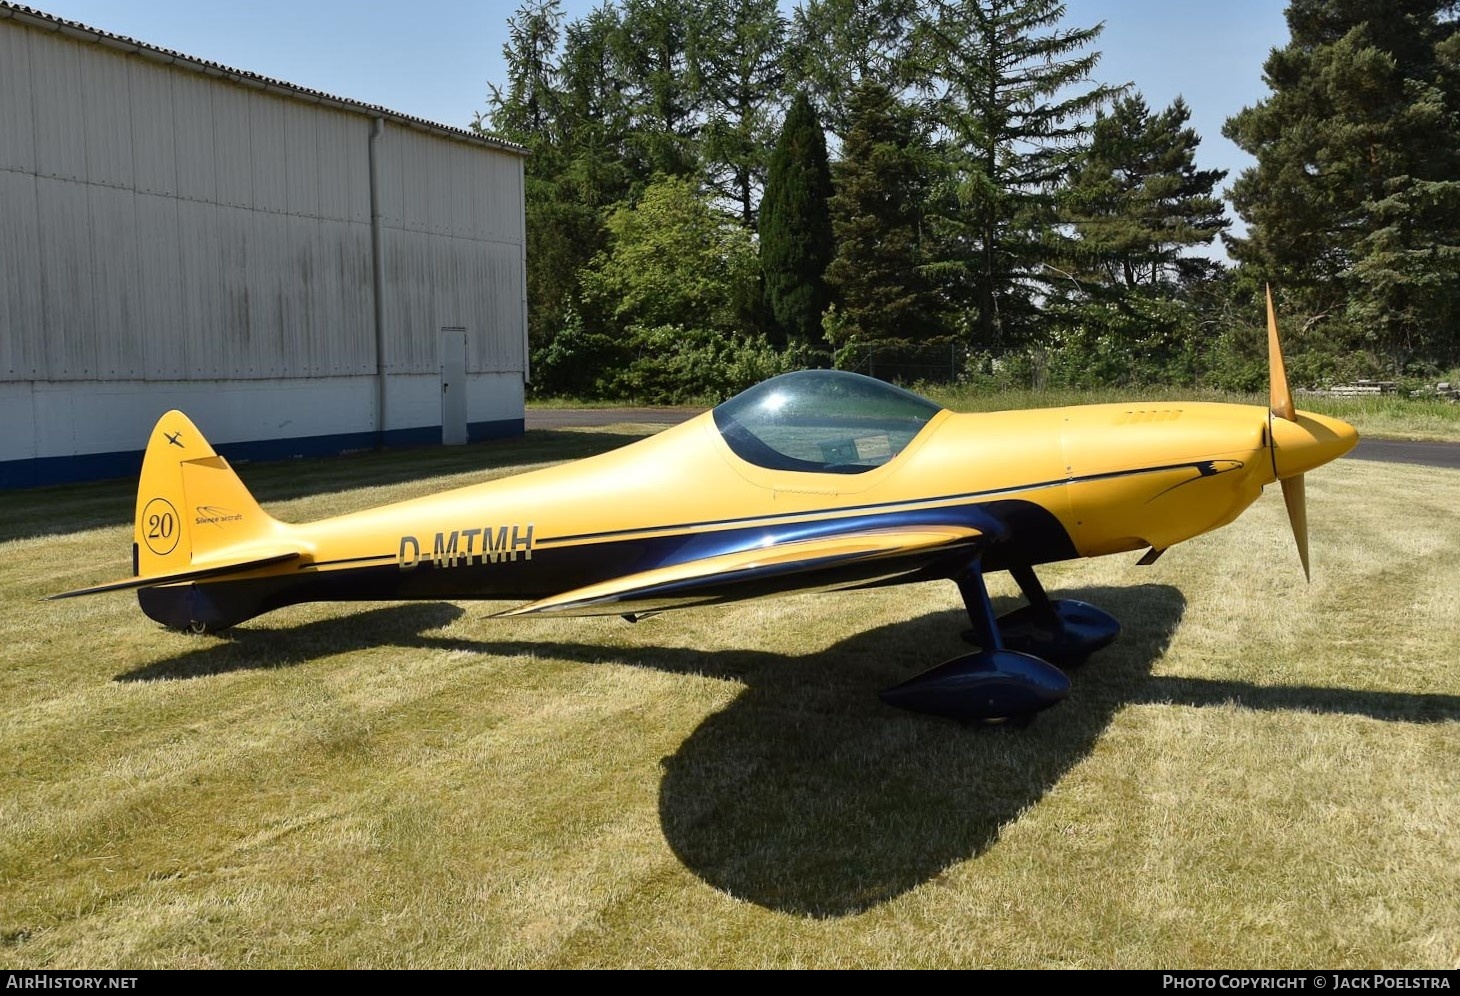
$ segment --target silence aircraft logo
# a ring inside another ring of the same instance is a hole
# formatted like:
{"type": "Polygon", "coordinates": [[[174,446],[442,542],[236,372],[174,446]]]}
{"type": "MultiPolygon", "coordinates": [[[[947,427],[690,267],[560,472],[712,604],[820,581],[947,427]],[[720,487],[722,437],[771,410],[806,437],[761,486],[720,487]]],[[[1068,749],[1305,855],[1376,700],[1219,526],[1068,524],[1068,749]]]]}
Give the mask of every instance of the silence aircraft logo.
{"type": "Polygon", "coordinates": [[[243,515],[231,509],[219,506],[207,505],[196,507],[195,525],[211,524],[223,528],[223,523],[243,520],[243,515]]]}

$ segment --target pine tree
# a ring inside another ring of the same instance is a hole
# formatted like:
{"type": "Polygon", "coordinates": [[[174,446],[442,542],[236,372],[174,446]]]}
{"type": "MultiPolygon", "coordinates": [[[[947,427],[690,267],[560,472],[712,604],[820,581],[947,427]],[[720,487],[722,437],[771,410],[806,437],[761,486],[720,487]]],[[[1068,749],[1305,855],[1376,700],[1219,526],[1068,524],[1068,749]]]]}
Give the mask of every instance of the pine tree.
{"type": "Polygon", "coordinates": [[[702,151],[709,185],[722,197],[738,206],[742,224],[753,230],[771,146],[775,137],[774,117],[779,111],[786,74],[784,60],[786,23],[775,0],[713,0],[707,7],[708,19],[698,57],[707,118],[702,151]]]}
{"type": "Polygon", "coordinates": [[[614,39],[618,73],[617,82],[630,115],[629,146],[637,161],[636,178],[647,183],[654,175],[691,176],[698,172],[700,134],[704,124],[702,81],[697,57],[707,19],[708,0],[623,0],[623,10],[614,39]]]}
{"type": "Polygon", "coordinates": [[[916,28],[917,82],[930,95],[943,126],[955,184],[945,216],[949,252],[944,268],[950,287],[970,287],[976,311],[977,346],[993,349],[1026,338],[1035,292],[1051,278],[1045,263],[1061,254],[1054,242],[1058,192],[1078,164],[1091,113],[1119,94],[1122,88],[1102,85],[1082,90],[1100,55],[1083,51],[1096,40],[1102,28],[1057,29],[1066,8],[1056,0],[947,0],[936,3],[916,28]]]}
{"type": "Polygon", "coordinates": [[[1084,385],[1127,383],[1188,383],[1196,376],[1199,359],[1211,351],[1199,338],[1191,300],[1220,269],[1212,260],[1182,255],[1192,247],[1210,243],[1227,225],[1222,202],[1213,192],[1224,171],[1195,169],[1194,155],[1200,139],[1188,125],[1189,111],[1180,97],[1164,111],[1153,114],[1139,94],[1117,100],[1108,114],[1096,114],[1089,151],[1065,196],[1063,219],[1075,232],[1070,261],[1061,265],[1069,279],[1058,283],[1043,296],[1045,327],[1060,346],[1048,374],[1060,382],[1084,385]]]}
{"type": "Polygon", "coordinates": [[[566,164],[560,126],[560,46],[563,15],[561,0],[527,0],[508,21],[509,37],[502,50],[508,76],[505,88],[491,83],[488,115],[478,114],[473,126],[478,132],[489,132],[524,145],[532,153],[524,162],[524,189],[527,249],[527,305],[530,343],[537,350],[549,343],[562,319],[567,301],[576,290],[576,272],[589,256],[574,256],[572,249],[578,241],[568,236],[581,230],[586,221],[571,200],[562,199],[558,178],[566,164]]]}
{"type": "Polygon", "coordinates": [[[909,107],[900,103],[887,86],[864,80],[852,94],[848,127],[834,175],[836,192],[829,202],[837,251],[825,275],[837,299],[834,345],[853,347],[893,348],[925,343],[947,334],[938,316],[939,297],[924,268],[932,260],[923,230],[923,210],[935,165],[925,128],[909,107]]]}
{"type": "Polygon", "coordinates": [[[834,248],[828,201],[832,192],[824,133],[806,95],[800,92],[792,102],[771,158],[759,222],[760,252],[766,305],[772,320],[772,341],[781,346],[789,344],[815,345],[823,341],[821,320],[829,298],[824,276],[834,248]]]}
{"type": "Polygon", "coordinates": [[[533,350],[534,388],[580,392],[586,384],[576,378],[588,361],[580,348],[573,362],[554,362],[565,350],[553,346],[563,329],[581,325],[580,275],[586,265],[607,243],[606,215],[613,205],[629,195],[633,178],[626,153],[629,122],[622,96],[615,46],[621,25],[617,9],[607,5],[564,25],[561,0],[527,0],[509,20],[509,40],[502,50],[507,68],[507,86],[491,86],[488,116],[478,116],[475,126],[521,143],[533,153],[524,161],[529,339],[533,350]]]}
{"type": "Polygon", "coordinates": [[[1139,94],[1117,100],[1108,114],[1096,113],[1089,152],[1069,188],[1065,219],[1075,227],[1082,270],[1108,286],[1154,287],[1180,276],[1183,251],[1210,243],[1229,226],[1221,199],[1214,192],[1226,171],[1196,169],[1195,153],[1201,139],[1187,124],[1191,112],[1180,97],[1161,113],[1153,114],[1139,94]]]}
{"type": "Polygon", "coordinates": [[[808,91],[823,120],[834,134],[844,136],[849,126],[851,96],[862,81],[880,83],[897,92],[906,84],[910,67],[911,41],[919,0],[808,0],[796,8],[789,56],[794,67],[793,78],[808,91]]]}
{"type": "Polygon", "coordinates": [[[1223,133],[1258,160],[1232,186],[1233,204],[1249,224],[1246,238],[1228,240],[1232,255],[1260,277],[1298,291],[1308,309],[1350,348],[1373,349],[1397,371],[1415,357],[1445,364],[1457,362],[1455,328],[1460,312],[1460,92],[1456,85],[1460,56],[1460,26],[1451,0],[1294,0],[1287,12],[1291,43],[1272,52],[1263,70],[1272,95],[1228,120],[1223,133]]]}
{"type": "MultiPolygon", "coordinates": [[[[490,83],[490,125],[496,133],[520,142],[529,143],[547,137],[555,112],[558,67],[556,63],[563,17],[561,0],[529,0],[508,19],[508,41],[502,46],[508,80],[505,89],[490,83]]],[[[480,131],[485,123],[479,114],[476,124],[480,131]]]]}

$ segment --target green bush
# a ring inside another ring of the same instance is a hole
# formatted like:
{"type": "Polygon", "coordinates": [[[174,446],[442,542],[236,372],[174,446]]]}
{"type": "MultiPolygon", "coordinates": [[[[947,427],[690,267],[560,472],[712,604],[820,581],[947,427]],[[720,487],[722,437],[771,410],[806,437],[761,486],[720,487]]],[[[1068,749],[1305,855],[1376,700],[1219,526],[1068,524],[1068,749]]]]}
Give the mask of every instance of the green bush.
{"type": "Polygon", "coordinates": [[[799,351],[777,352],[763,336],[729,336],[709,330],[662,324],[654,327],[631,326],[626,330],[628,363],[609,372],[601,396],[624,399],[642,404],[715,404],[769,377],[801,367],[799,351]]]}
{"type": "Polygon", "coordinates": [[[586,398],[613,397],[609,392],[614,373],[625,361],[623,345],[615,336],[590,329],[575,309],[569,312],[563,325],[547,343],[532,352],[532,393],[537,397],[566,396],[586,398]]]}

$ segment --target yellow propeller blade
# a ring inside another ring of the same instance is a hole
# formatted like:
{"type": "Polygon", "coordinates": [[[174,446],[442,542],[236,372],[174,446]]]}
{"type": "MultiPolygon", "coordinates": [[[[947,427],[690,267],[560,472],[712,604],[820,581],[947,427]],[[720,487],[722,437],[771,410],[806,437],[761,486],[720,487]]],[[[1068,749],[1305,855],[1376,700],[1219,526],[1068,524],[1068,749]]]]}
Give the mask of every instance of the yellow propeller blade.
{"type": "MultiPolygon", "coordinates": [[[[1277,325],[1270,287],[1266,288],[1267,317],[1269,342],[1270,392],[1270,410],[1273,417],[1296,423],[1296,413],[1287,379],[1279,341],[1277,325]]],[[[1290,523],[1306,579],[1311,581],[1304,477],[1301,474],[1281,480],[1282,492],[1290,523]]],[[[1271,433],[1273,450],[1276,455],[1276,433],[1271,433]]],[[[1274,467],[1276,472],[1276,458],[1274,454],[1274,467]]]]}
{"type": "Polygon", "coordinates": [[[1269,340],[1270,392],[1270,409],[1273,415],[1289,421],[1296,421],[1295,409],[1288,383],[1278,337],[1278,332],[1270,286],[1267,286],[1266,291],[1267,317],[1269,340]]]}
{"type": "Polygon", "coordinates": [[[1300,475],[1282,480],[1281,487],[1291,526],[1306,579],[1311,581],[1304,476],[1300,475]]]}

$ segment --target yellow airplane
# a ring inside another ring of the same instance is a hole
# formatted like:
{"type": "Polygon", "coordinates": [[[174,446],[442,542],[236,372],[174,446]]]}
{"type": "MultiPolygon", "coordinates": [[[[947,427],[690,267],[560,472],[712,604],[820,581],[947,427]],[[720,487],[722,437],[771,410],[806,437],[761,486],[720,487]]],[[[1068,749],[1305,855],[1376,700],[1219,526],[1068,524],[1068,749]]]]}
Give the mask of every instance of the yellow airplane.
{"type": "Polygon", "coordinates": [[[1059,666],[1079,662],[1116,639],[1119,623],[1085,602],[1049,599],[1033,570],[1038,564],[1145,549],[1146,565],[1172,545],[1231,522],[1273,481],[1280,480],[1305,573],[1309,562],[1302,474],[1352,449],[1358,434],[1343,421],[1294,411],[1268,296],[1271,407],[1208,403],[1112,404],[960,415],[892,385],[846,372],[808,370],[771,379],[688,421],[605,455],[308,524],[286,524],[269,516],[184,414],[163,414],[146,449],[136,506],[132,578],[51,597],[136,588],[142,611],[165,626],[217,631],[286,605],[319,600],[531,599],[500,615],[625,615],[793,592],[952,579],[963,594],[977,648],[881,693],[890,705],[974,722],[1025,718],[1065,697],[1071,684],[1059,666]],[[983,576],[1009,570],[1029,604],[996,618],[983,576]]]}

